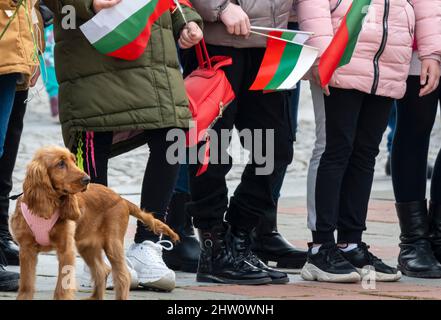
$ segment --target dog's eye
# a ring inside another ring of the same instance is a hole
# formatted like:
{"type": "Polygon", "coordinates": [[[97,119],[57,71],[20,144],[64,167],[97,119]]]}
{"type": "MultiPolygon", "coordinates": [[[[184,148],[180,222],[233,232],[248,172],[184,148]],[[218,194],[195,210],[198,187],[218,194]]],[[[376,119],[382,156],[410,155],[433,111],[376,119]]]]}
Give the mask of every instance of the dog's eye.
{"type": "Polygon", "coordinates": [[[66,166],[66,164],[64,160],[62,160],[58,162],[57,166],[61,169],[65,168],[66,166]]]}

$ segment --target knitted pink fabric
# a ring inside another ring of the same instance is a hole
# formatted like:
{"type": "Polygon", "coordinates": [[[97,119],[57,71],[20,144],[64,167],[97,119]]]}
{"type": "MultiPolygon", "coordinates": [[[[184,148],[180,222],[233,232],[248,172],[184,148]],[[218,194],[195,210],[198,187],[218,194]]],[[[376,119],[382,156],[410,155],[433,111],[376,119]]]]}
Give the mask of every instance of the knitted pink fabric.
{"type": "Polygon", "coordinates": [[[38,244],[42,246],[50,246],[50,241],[49,234],[55,224],[59,218],[59,214],[58,210],[54,212],[50,219],[45,219],[34,214],[30,211],[27,205],[23,202],[21,202],[21,209],[24,217],[27,223],[31,229],[38,244]]]}

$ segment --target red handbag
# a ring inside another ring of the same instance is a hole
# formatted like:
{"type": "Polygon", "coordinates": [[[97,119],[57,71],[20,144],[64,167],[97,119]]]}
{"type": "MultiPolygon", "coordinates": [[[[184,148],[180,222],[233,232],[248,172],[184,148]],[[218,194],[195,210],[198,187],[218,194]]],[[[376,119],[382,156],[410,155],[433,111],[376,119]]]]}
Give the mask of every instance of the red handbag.
{"type": "Polygon", "coordinates": [[[205,152],[206,156],[201,168],[198,173],[199,175],[206,171],[208,166],[209,150],[209,138],[207,134],[207,130],[211,129],[220,117],[221,118],[224,111],[235,98],[235,95],[231,85],[224,72],[221,68],[232,64],[232,57],[216,56],[210,58],[204,39],[199,44],[195,46],[199,68],[192,72],[185,80],[185,86],[189,102],[189,107],[192,113],[193,121],[193,125],[187,133],[187,146],[190,147],[194,146],[201,142],[206,141],[206,147],[205,152]]]}

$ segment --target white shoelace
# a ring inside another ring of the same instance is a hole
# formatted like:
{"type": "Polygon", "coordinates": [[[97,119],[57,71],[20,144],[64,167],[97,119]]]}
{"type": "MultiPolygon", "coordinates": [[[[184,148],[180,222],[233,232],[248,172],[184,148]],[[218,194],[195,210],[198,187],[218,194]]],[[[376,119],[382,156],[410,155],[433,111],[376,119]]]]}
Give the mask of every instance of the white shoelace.
{"type": "Polygon", "coordinates": [[[142,251],[145,247],[149,254],[149,258],[155,263],[162,264],[160,265],[165,265],[165,264],[162,258],[162,249],[169,251],[173,249],[173,243],[167,240],[161,240],[155,243],[154,243],[150,241],[146,241],[141,244],[141,249],[142,251]]]}

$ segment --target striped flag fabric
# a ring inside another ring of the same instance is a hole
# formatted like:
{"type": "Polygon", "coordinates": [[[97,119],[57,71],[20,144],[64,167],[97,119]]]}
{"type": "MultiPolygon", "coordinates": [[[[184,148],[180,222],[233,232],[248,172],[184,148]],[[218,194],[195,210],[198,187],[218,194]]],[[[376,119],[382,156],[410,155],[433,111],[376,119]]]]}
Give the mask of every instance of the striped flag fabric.
{"type": "Polygon", "coordinates": [[[309,38],[309,34],[299,33],[292,31],[286,31],[277,30],[268,32],[267,48],[258,73],[256,79],[249,90],[262,90],[266,91],[283,90],[289,90],[295,88],[296,84],[308,71],[315,61],[318,55],[318,49],[304,45],[304,42],[309,38]]]}
{"type": "Polygon", "coordinates": [[[123,0],[116,6],[102,10],[89,21],[80,26],[82,32],[96,50],[105,55],[126,60],[136,60],[143,54],[148,44],[150,37],[152,25],[161,15],[172,8],[172,0],[123,0]]]}
{"type": "Polygon", "coordinates": [[[322,87],[326,86],[330,81],[335,70],[340,67],[349,64],[355,49],[365,16],[371,3],[371,0],[354,0],[348,10],[330,44],[321,57],[319,64],[319,73],[322,87]]]}

